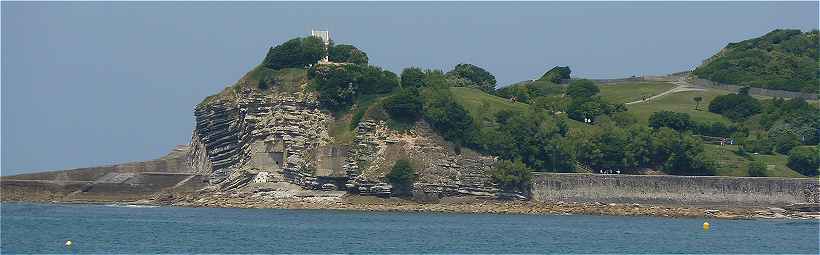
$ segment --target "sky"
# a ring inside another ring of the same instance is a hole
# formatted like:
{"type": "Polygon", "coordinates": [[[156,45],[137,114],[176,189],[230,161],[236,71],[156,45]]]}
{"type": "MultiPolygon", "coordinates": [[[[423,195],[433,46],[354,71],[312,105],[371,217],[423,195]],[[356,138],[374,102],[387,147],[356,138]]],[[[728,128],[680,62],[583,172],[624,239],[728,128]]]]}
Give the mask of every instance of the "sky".
{"type": "Polygon", "coordinates": [[[670,73],[691,69],[729,43],[760,36],[776,28],[818,29],[818,2],[635,2],[629,3],[597,2],[436,3],[432,2],[398,3],[245,2],[241,3],[205,2],[14,2],[2,1],[1,22],[0,125],[0,174],[7,175],[29,172],[75,168],[153,159],[164,155],[178,144],[189,144],[194,123],[193,107],[204,98],[232,84],[263,59],[267,49],[291,38],[309,35],[311,29],[328,29],[334,42],[354,45],[368,53],[371,63],[395,72],[410,66],[448,70],[458,63],[472,63],[494,73],[501,86],[538,77],[554,65],[570,66],[574,77],[609,78],[670,73]]]}

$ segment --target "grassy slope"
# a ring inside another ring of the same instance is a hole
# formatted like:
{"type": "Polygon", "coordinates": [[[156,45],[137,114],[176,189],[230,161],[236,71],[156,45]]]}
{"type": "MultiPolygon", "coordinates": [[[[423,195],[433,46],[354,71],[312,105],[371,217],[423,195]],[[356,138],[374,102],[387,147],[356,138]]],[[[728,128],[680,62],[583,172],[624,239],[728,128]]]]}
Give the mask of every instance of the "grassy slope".
{"type": "Polygon", "coordinates": [[[600,90],[600,96],[605,100],[612,103],[625,103],[640,100],[645,97],[647,98],[656,95],[673,88],[676,85],[666,82],[635,82],[633,83],[626,83],[615,85],[609,85],[599,86],[600,90]]]}
{"type": "Polygon", "coordinates": [[[771,155],[750,155],[749,158],[737,155],[738,146],[734,145],[721,146],[708,144],[704,146],[707,154],[719,161],[717,175],[726,176],[748,176],[747,168],[749,163],[753,160],[758,160],[762,161],[767,165],[775,165],[774,170],[767,170],[767,175],[771,177],[804,177],[804,176],[786,166],[788,160],[786,155],[779,154],[771,155]]]}
{"type": "Polygon", "coordinates": [[[651,101],[634,104],[627,106],[628,110],[637,117],[641,124],[648,124],[648,120],[652,113],[664,110],[687,113],[690,115],[693,120],[702,121],[718,121],[726,123],[731,121],[718,114],[712,113],[707,110],[709,102],[719,95],[729,94],[729,92],[718,90],[707,90],[705,91],[689,91],[670,94],[651,101]],[[700,110],[695,110],[695,103],[693,98],[700,95],[704,99],[700,104],[700,110]]]}
{"type": "Polygon", "coordinates": [[[463,87],[452,87],[450,89],[454,96],[456,101],[467,110],[474,120],[489,118],[497,112],[502,110],[525,111],[528,109],[528,105],[520,102],[512,102],[507,99],[491,95],[478,89],[463,87]]]}
{"type": "Polygon", "coordinates": [[[231,100],[235,99],[235,94],[240,88],[247,87],[257,89],[260,81],[264,80],[269,84],[269,88],[263,92],[270,94],[283,92],[288,93],[296,92],[302,90],[302,84],[307,83],[307,70],[300,68],[290,68],[275,70],[258,65],[246,74],[234,84],[225,88],[223,91],[205,98],[199,105],[205,105],[218,99],[227,100],[231,100]]]}

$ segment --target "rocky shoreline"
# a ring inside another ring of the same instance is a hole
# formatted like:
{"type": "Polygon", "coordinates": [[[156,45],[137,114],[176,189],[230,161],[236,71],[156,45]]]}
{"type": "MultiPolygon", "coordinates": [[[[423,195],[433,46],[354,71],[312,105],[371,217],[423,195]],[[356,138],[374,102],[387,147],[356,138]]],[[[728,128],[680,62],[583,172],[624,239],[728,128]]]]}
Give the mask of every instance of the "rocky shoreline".
{"type": "Polygon", "coordinates": [[[558,202],[553,203],[530,201],[508,201],[477,197],[446,197],[435,203],[423,203],[401,198],[386,198],[345,194],[341,192],[320,195],[302,194],[286,198],[272,199],[268,197],[254,196],[238,193],[201,196],[174,194],[165,194],[149,200],[136,201],[130,204],[145,205],[222,208],[258,208],[359,211],[378,212],[423,212],[446,213],[556,215],[599,215],[622,216],[647,216],[677,218],[753,219],[799,219],[820,220],[820,212],[803,212],[795,209],[789,210],[777,207],[719,208],[695,207],[675,205],[651,205],[637,204],[558,202]]]}

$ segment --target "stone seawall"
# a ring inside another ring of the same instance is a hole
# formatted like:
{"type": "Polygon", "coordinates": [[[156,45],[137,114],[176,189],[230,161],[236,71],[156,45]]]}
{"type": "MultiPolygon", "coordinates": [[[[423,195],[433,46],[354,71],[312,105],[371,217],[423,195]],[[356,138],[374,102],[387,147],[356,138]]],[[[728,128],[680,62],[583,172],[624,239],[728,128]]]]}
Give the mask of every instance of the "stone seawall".
{"type": "Polygon", "coordinates": [[[768,178],[693,176],[649,176],[627,175],[569,174],[536,174],[533,179],[533,200],[548,202],[562,201],[567,202],[637,203],[656,204],[669,204],[693,206],[781,206],[794,203],[817,202],[820,198],[820,186],[817,178],[768,178]]]}

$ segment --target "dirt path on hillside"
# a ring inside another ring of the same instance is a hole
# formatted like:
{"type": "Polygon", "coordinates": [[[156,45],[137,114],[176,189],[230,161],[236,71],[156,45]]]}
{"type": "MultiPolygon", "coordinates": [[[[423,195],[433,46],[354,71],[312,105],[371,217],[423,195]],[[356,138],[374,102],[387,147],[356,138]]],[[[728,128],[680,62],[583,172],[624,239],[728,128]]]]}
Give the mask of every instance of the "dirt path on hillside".
{"type": "Polygon", "coordinates": [[[678,85],[673,88],[651,97],[641,100],[625,103],[627,105],[635,104],[645,102],[649,102],[651,101],[669,94],[688,91],[704,91],[705,88],[689,83],[686,79],[686,77],[681,77],[671,83],[678,85]]]}

